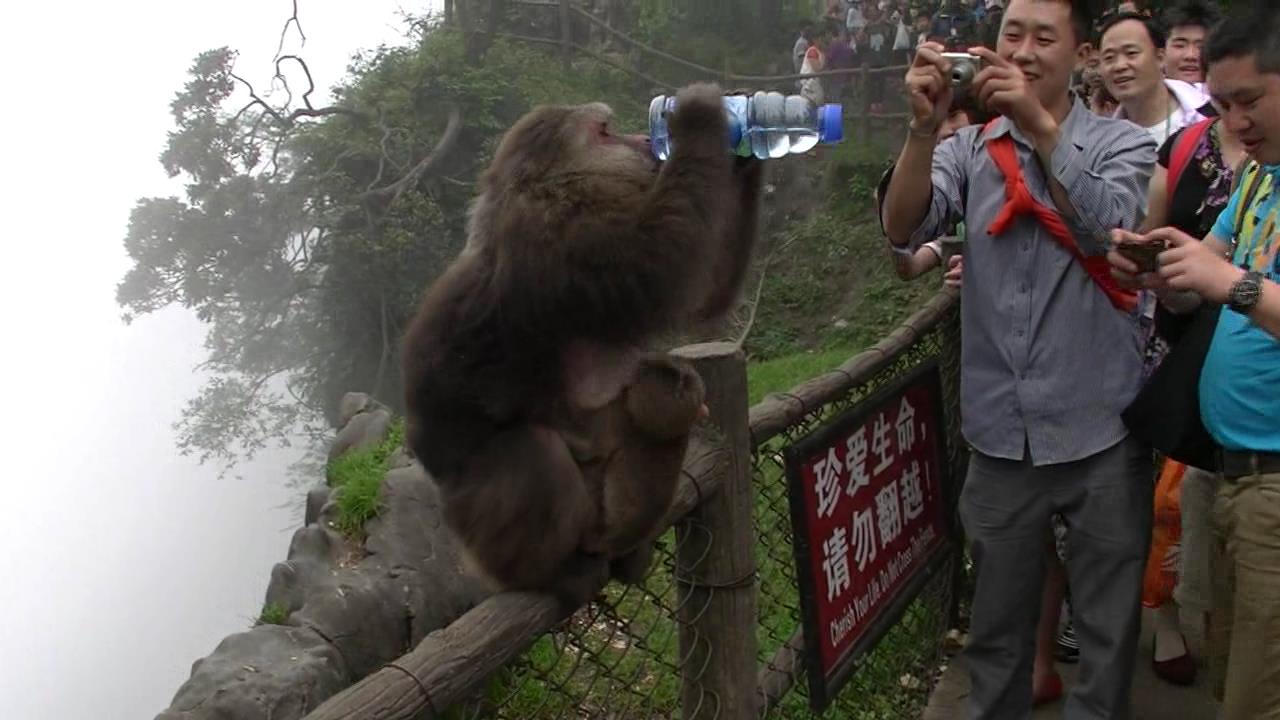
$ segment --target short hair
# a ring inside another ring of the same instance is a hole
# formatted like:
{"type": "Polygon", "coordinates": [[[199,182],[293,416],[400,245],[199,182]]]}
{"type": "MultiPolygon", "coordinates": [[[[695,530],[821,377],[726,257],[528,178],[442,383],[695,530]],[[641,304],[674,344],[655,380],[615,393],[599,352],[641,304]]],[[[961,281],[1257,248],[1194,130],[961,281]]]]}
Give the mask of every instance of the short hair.
{"type": "Polygon", "coordinates": [[[1166,46],[1167,36],[1165,30],[1158,22],[1144,15],[1137,13],[1118,13],[1108,18],[1103,24],[1098,34],[1099,44],[1106,33],[1121,23],[1132,21],[1138,22],[1145,28],[1154,47],[1161,50],[1166,46]]]}
{"type": "Polygon", "coordinates": [[[1251,12],[1231,13],[1214,27],[1205,43],[1204,61],[1207,68],[1223,60],[1253,56],[1260,72],[1271,74],[1280,74],[1280,23],[1280,10],[1264,0],[1255,5],[1251,12]]]}
{"type": "Polygon", "coordinates": [[[1207,31],[1213,28],[1223,15],[1215,4],[1201,0],[1185,0],[1179,4],[1169,8],[1162,17],[1163,25],[1171,32],[1174,28],[1193,26],[1202,28],[1207,31]]]}
{"type": "MultiPolygon", "coordinates": [[[[1080,45],[1090,41],[1093,14],[1092,5],[1092,0],[1037,0],[1044,2],[1051,2],[1068,5],[1070,12],[1070,23],[1076,38],[1076,44],[1080,45]]],[[[1004,0],[1002,12],[1006,10],[1012,0],[1004,0]]]]}

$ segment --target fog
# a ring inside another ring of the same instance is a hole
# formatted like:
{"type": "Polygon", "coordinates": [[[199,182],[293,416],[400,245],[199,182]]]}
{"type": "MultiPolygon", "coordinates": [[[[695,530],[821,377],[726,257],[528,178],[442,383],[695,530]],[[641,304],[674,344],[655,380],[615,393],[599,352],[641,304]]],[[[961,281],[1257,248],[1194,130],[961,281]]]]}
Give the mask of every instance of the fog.
{"type": "MultiPolygon", "coordinates": [[[[0,204],[4,225],[0,247],[1,381],[4,462],[0,464],[0,546],[5,556],[0,595],[0,717],[7,720],[151,718],[166,706],[196,659],[207,654],[223,636],[247,628],[260,609],[270,567],[283,557],[300,516],[300,489],[290,487],[285,471],[298,451],[268,453],[229,479],[176,453],[172,424],[201,381],[192,369],[202,358],[203,329],[189,312],[175,307],[125,326],[114,300],[114,288],[129,266],[122,243],[132,203],[144,195],[181,194],[156,161],[172,123],[168,106],[196,53],[225,44],[241,51],[236,70],[265,88],[282,27],[292,12],[289,0],[197,2],[126,0],[119,2],[11,3],[0,26],[4,105],[0,117],[0,204]]],[[[291,34],[287,46],[305,56],[319,87],[339,81],[352,51],[401,39],[397,0],[301,0],[298,4],[306,45],[291,34]]],[[[421,2],[403,8],[422,13],[421,2]]]]}

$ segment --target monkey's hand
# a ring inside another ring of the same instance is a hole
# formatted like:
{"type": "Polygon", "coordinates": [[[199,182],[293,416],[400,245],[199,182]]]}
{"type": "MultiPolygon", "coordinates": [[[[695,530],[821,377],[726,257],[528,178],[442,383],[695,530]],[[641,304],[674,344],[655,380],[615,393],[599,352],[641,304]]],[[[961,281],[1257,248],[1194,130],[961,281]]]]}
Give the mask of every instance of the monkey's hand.
{"type": "Polygon", "coordinates": [[[672,440],[688,434],[695,423],[705,415],[705,385],[695,369],[686,362],[663,353],[653,353],[644,358],[635,383],[626,390],[626,404],[627,414],[638,431],[655,440],[672,440]]]}
{"type": "Polygon", "coordinates": [[[691,148],[727,155],[728,123],[722,102],[722,92],[718,85],[707,83],[698,83],[687,86],[677,94],[676,107],[668,121],[671,134],[677,147],[691,148]]]}

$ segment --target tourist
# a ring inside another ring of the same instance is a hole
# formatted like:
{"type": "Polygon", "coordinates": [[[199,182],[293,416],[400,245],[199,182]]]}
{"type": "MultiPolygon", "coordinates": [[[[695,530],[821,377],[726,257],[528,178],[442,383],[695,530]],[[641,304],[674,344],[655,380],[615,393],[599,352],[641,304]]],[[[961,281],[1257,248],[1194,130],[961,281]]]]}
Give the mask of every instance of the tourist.
{"type": "Polygon", "coordinates": [[[1224,637],[1229,648],[1222,715],[1223,720],[1265,720],[1280,717],[1280,684],[1275,681],[1280,662],[1280,283],[1280,232],[1280,194],[1273,192],[1280,166],[1280,11],[1266,4],[1249,14],[1230,16],[1212,32],[1205,49],[1208,87],[1229,131],[1237,135],[1253,162],[1237,182],[1237,188],[1204,242],[1173,227],[1149,232],[1148,239],[1167,242],[1171,247],[1159,255],[1159,272],[1138,274],[1138,266],[1114,250],[1108,256],[1119,278],[1155,290],[1169,309],[1184,312],[1205,302],[1223,305],[1199,378],[1200,414],[1206,429],[1219,446],[1223,480],[1213,507],[1215,526],[1223,551],[1223,581],[1215,583],[1213,634],[1224,637]]]}
{"type": "Polygon", "coordinates": [[[1045,545],[1053,513],[1061,513],[1072,530],[1067,561],[1083,677],[1066,699],[1063,718],[1126,717],[1138,636],[1140,591],[1150,525],[1152,459],[1149,447],[1129,437],[1120,415],[1138,391],[1142,358],[1134,338],[1138,330],[1135,294],[1116,286],[1107,273],[1102,239],[1110,229],[1138,227],[1157,147],[1151,135],[1123,120],[1095,116],[1069,93],[1071,75],[1091,27],[1082,4],[1063,0],[1009,0],[996,50],[972,48],[986,63],[971,89],[985,106],[1003,116],[988,126],[965,128],[935,150],[935,140],[953,93],[941,45],[922,46],[905,80],[913,120],[884,197],[882,220],[892,243],[913,249],[959,220],[967,227],[962,295],[961,416],[965,439],[974,450],[959,507],[978,572],[966,658],[971,675],[970,716],[976,720],[1024,720],[1031,715],[1034,634],[1044,583],[1045,545]]]}

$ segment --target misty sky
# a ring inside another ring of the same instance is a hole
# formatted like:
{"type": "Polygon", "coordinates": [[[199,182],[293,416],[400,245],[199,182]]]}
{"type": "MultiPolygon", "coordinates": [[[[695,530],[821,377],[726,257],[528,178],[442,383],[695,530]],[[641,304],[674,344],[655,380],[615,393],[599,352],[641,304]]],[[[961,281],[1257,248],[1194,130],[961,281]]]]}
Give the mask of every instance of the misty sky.
{"type": "MultiPolygon", "coordinates": [[[[186,310],[171,309],[124,327],[113,291],[129,266],[122,242],[132,204],[140,197],[181,192],[156,161],[172,123],[168,106],[198,52],[225,44],[242,52],[236,69],[261,88],[267,86],[281,28],[291,12],[290,0],[121,0],[113,2],[7,3],[0,29],[3,105],[0,111],[0,303],[3,460],[0,467],[0,714],[5,720],[147,719],[167,706],[195,660],[207,654],[224,635],[246,628],[260,608],[270,566],[283,558],[300,516],[299,490],[289,488],[284,469],[296,456],[279,452],[242,469],[243,479],[223,478],[176,453],[171,425],[200,382],[191,369],[202,359],[202,328],[186,310]]],[[[432,0],[299,0],[305,47],[292,34],[286,46],[307,58],[319,88],[338,82],[353,51],[401,39],[399,9],[421,13],[432,0]]]]}

